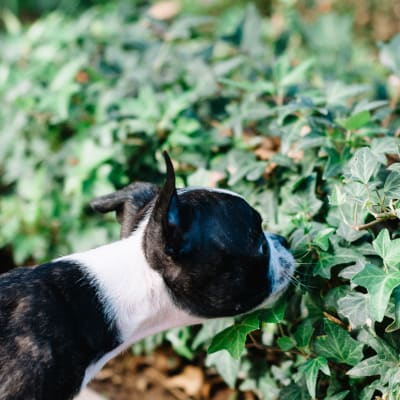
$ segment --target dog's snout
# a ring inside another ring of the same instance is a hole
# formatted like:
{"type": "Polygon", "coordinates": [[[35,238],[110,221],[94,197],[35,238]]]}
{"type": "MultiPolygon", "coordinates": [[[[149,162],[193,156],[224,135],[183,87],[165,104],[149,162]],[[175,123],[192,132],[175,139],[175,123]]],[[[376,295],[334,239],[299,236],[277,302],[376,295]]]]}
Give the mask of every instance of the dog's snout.
{"type": "Polygon", "coordinates": [[[289,249],[289,244],[285,237],[279,235],[273,234],[272,236],[273,240],[276,240],[280,245],[286,249],[289,249]]]}

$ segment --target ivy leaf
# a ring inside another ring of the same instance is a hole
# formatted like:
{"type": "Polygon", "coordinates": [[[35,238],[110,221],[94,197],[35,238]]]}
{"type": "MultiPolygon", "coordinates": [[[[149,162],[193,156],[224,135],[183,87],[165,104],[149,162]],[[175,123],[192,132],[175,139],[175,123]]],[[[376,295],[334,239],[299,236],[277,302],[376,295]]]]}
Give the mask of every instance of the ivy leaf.
{"type": "Polygon", "coordinates": [[[372,264],[366,264],[363,270],[353,277],[352,282],[360,286],[365,287],[368,291],[370,302],[370,307],[372,315],[377,322],[381,322],[383,319],[393,289],[400,285],[400,271],[391,271],[386,272],[382,269],[372,264]]]}
{"type": "Polygon", "coordinates": [[[308,361],[299,367],[299,373],[305,376],[307,388],[311,397],[316,399],[316,387],[319,370],[329,376],[330,372],[327,360],[325,357],[320,356],[313,359],[308,360],[308,361]]]}
{"type": "Polygon", "coordinates": [[[338,311],[347,318],[353,328],[360,327],[367,324],[368,320],[371,320],[372,318],[370,309],[369,296],[363,293],[355,292],[351,292],[346,295],[338,300],[338,311]]]}
{"type": "Polygon", "coordinates": [[[397,171],[392,171],[388,176],[385,181],[383,189],[385,195],[389,198],[396,199],[400,199],[400,173],[397,171]]]}
{"type": "Polygon", "coordinates": [[[352,365],[358,364],[363,357],[363,345],[351,337],[344,329],[333,323],[325,319],[324,329],[325,328],[326,335],[317,337],[314,341],[314,348],[317,354],[337,362],[352,365]]]}
{"type": "Polygon", "coordinates": [[[362,111],[352,115],[346,119],[338,120],[338,121],[345,129],[350,130],[355,130],[361,128],[366,125],[370,122],[371,118],[369,111],[365,110],[363,111],[362,111]]]}
{"type": "Polygon", "coordinates": [[[389,233],[387,229],[384,229],[379,232],[379,234],[376,238],[372,243],[375,250],[379,256],[383,259],[387,258],[386,257],[387,250],[390,244],[390,237],[389,233]]]}
{"type": "Polygon", "coordinates": [[[227,350],[234,359],[239,359],[244,350],[246,339],[248,334],[253,331],[259,329],[260,321],[257,312],[247,316],[241,321],[232,326],[225,329],[217,334],[213,339],[208,349],[208,354],[210,354],[222,350],[227,350]]]}
{"type": "Polygon", "coordinates": [[[373,242],[373,246],[375,250],[382,258],[385,264],[391,267],[396,267],[400,265],[400,239],[391,240],[388,230],[386,229],[380,231],[379,235],[377,237],[373,242]]]}
{"type": "Polygon", "coordinates": [[[391,41],[387,43],[381,44],[380,59],[381,63],[391,70],[395,75],[400,76],[400,56],[399,52],[400,44],[400,34],[395,35],[391,41]]]}
{"type": "Polygon", "coordinates": [[[296,340],[298,347],[303,348],[308,346],[311,340],[311,338],[314,332],[314,327],[313,329],[312,322],[308,319],[307,319],[300,324],[296,331],[294,335],[295,340],[296,340]]]}
{"type": "Polygon", "coordinates": [[[277,343],[280,348],[284,351],[287,351],[295,347],[296,344],[292,338],[288,336],[282,336],[277,339],[277,343]]]}
{"type": "Polygon", "coordinates": [[[214,366],[222,377],[229,387],[234,388],[237,380],[241,361],[234,359],[226,352],[222,352],[217,354],[215,353],[207,355],[206,360],[206,366],[209,367],[214,366]]]}
{"type": "Polygon", "coordinates": [[[392,332],[397,330],[400,329],[400,285],[393,290],[394,310],[394,321],[384,330],[387,332],[392,332]]]}
{"type": "Polygon", "coordinates": [[[315,266],[313,271],[313,275],[319,275],[326,279],[330,279],[331,275],[331,269],[337,265],[353,263],[363,258],[363,256],[358,252],[352,249],[348,248],[339,248],[335,250],[335,254],[330,253],[321,251],[320,253],[320,257],[317,264],[315,266]]]}
{"type": "Polygon", "coordinates": [[[305,79],[306,74],[311,67],[315,63],[315,59],[308,59],[300,64],[284,75],[280,82],[281,87],[282,86],[287,86],[292,85],[299,82],[303,79],[305,79]]]}
{"type": "Polygon", "coordinates": [[[192,360],[194,356],[193,352],[190,348],[188,342],[191,338],[191,331],[189,327],[183,328],[176,328],[168,331],[166,335],[166,339],[171,343],[175,351],[180,355],[190,360],[192,360]]]}
{"type": "Polygon", "coordinates": [[[373,246],[377,253],[381,256],[383,260],[385,265],[392,267],[396,267],[400,265],[400,239],[391,240],[388,230],[384,228],[373,242],[373,246]]]}
{"type": "Polygon", "coordinates": [[[378,161],[375,156],[369,148],[365,147],[356,151],[349,163],[350,171],[352,178],[356,179],[365,184],[367,184],[375,172],[378,166],[378,161]]]}
{"type": "Polygon", "coordinates": [[[383,360],[381,356],[376,355],[362,361],[347,372],[348,375],[354,377],[361,377],[379,375],[383,374],[387,368],[395,366],[390,362],[383,360]]]}
{"type": "Polygon", "coordinates": [[[204,323],[199,331],[195,337],[192,344],[192,349],[196,349],[205,343],[209,342],[217,333],[230,326],[234,323],[234,319],[229,317],[230,318],[220,318],[211,320],[204,323]]]}
{"type": "Polygon", "coordinates": [[[259,313],[259,319],[261,322],[268,323],[279,323],[283,321],[284,319],[285,311],[286,307],[286,303],[282,301],[277,302],[272,308],[260,310],[259,313]]]}
{"type": "Polygon", "coordinates": [[[385,359],[390,360],[393,362],[397,363],[398,359],[397,353],[394,347],[388,344],[384,339],[374,335],[368,330],[364,328],[360,332],[358,336],[358,340],[372,348],[376,353],[380,355],[385,359]]]}
{"type": "Polygon", "coordinates": [[[315,246],[319,247],[320,249],[324,251],[328,251],[329,247],[329,239],[332,234],[335,230],[331,228],[327,228],[318,232],[314,238],[312,242],[315,246]]]}
{"type": "Polygon", "coordinates": [[[279,395],[279,400],[309,400],[309,396],[306,389],[303,385],[301,386],[292,383],[292,384],[289,385],[284,387],[281,391],[279,395]]]}
{"type": "Polygon", "coordinates": [[[341,400],[345,399],[348,395],[349,394],[349,390],[345,390],[326,397],[325,400],[341,400]]]}

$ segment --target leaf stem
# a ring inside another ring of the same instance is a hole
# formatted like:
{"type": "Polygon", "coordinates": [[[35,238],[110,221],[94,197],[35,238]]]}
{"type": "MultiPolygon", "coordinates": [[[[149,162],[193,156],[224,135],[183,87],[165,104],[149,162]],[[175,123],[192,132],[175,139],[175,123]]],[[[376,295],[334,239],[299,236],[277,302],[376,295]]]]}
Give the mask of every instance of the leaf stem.
{"type": "Polygon", "coordinates": [[[392,212],[385,212],[387,213],[382,213],[376,214],[374,215],[376,219],[372,221],[365,224],[357,225],[353,226],[354,229],[358,231],[365,230],[366,230],[386,220],[392,220],[397,219],[397,215],[396,215],[392,212]]]}

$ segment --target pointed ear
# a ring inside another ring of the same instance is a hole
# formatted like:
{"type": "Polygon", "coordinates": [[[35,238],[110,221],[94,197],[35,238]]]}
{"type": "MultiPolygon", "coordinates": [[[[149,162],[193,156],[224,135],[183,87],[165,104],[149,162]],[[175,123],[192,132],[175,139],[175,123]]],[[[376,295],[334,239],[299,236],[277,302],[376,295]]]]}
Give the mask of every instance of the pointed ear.
{"type": "Polygon", "coordinates": [[[121,238],[128,237],[136,227],[140,211],[150,202],[155,198],[159,190],[157,186],[153,184],[145,182],[135,182],[113,193],[96,198],[90,202],[91,207],[96,211],[103,213],[114,211],[116,212],[116,217],[121,226],[121,238]]]}
{"type": "Polygon", "coordinates": [[[160,192],[155,204],[152,215],[154,222],[161,225],[162,231],[162,238],[165,244],[165,252],[171,256],[174,257],[181,255],[188,249],[188,244],[184,242],[184,225],[182,209],[175,187],[175,172],[170,158],[167,152],[164,151],[163,154],[166,165],[166,180],[160,192]]]}

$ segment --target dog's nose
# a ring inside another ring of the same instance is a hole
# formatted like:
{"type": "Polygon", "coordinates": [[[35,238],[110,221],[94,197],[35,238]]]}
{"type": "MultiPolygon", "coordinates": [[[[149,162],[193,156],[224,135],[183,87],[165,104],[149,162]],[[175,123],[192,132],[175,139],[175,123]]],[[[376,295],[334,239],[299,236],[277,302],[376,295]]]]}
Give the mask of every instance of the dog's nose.
{"type": "Polygon", "coordinates": [[[274,234],[271,234],[272,238],[280,243],[280,245],[284,247],[285,249],[289,249],[289,244],[286,239],[282,236],[274,234]]]}

